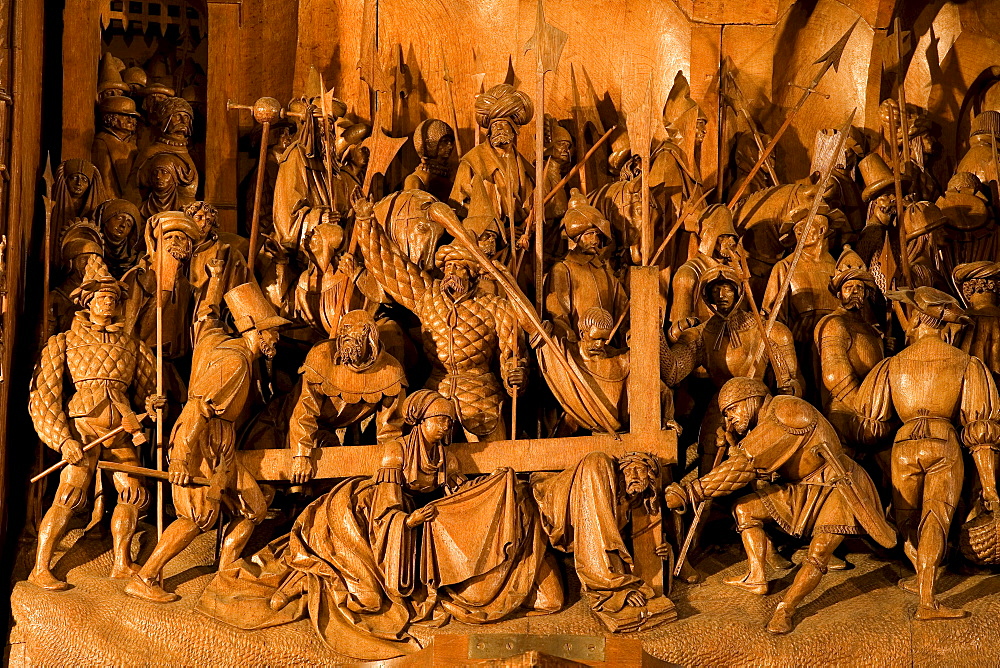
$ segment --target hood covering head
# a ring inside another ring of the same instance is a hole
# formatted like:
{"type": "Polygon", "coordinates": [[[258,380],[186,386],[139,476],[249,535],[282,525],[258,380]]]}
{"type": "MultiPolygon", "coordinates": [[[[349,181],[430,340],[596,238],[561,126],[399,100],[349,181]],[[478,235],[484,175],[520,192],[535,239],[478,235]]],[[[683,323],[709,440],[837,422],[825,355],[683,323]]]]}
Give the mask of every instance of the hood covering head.
{"type": "Polygon", "coordinates": [[[710,257],[713,255],[719,236],[729,236],[738,237],[734,227],[732,213],[725,205],[715,204],[706,208],[701,214],[699,222],[699,241],[698,252],[710,257]]]}

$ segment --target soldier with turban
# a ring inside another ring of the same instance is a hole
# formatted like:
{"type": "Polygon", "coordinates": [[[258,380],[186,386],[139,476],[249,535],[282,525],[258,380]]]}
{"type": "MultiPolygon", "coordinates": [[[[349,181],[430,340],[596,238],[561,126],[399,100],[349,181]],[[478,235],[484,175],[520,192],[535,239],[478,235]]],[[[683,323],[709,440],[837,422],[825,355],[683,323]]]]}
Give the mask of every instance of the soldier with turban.
{"type": "MultiPolygon", "coordinates": [[[[524,93],[507,84],[498,84],[476,98],[476,121],[487,133],[487,141],[476,146],[462,157],[450,196],[452,206],[466,216],[466,225],[478,235],[494,220],[499,220],[505,232],[508,226],[524,220],[533,191],[534,175],[531,163],[518,153],[516,146],[517,128],[529,122],[534,112],[530,98],[524,93]]],[[[508,246],[512,240],[505,239],[508,246]]]]}

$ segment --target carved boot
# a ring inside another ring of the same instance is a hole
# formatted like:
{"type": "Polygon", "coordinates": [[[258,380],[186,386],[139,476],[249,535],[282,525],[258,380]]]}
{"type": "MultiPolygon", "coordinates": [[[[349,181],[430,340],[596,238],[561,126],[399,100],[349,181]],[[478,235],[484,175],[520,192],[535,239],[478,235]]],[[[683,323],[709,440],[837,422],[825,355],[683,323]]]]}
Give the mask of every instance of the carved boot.
{"type": "Polygon", "coordinates": [[[153,580],[146,580],[137,574],[132,576],[125,588],[124,592],[128,595],[155,603],[168,603],[178,600],[180,596],[166,591],[153,580]]]}
{"type": "Polygon", "coordinates": [[[748,559],[748,572],[742,576],[724,579],[724,583],[758,595],[766,595],[768,591],[768,584],[765,574],[765,567],[766,557],[769,547],[769,543],[761,523],[756,522],[742,527],[741,536],[748,559]]]}
{"type": "Polygon", "coordinates": [[[137,570],[131,559],[131,544],[138,520],[139,509],[135,504],[119,502],[113,511],[111,524],[113,543],[114,562],[111,570],[110,577],[116,579],[125,579],[131,577],[137,570]]]}

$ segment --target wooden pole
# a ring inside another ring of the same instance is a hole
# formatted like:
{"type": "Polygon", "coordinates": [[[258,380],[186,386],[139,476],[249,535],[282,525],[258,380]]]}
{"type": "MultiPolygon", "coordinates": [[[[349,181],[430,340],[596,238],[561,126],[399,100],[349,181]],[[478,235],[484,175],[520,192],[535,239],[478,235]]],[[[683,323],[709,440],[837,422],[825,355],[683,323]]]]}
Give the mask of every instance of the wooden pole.
{"type": "Polygon", "coordinates": [[[544,190],[545,176],[544,143],[544,80],[545,72],[539,57],[536,72],[536,92],[538,103],[536,117],[535,150],[535,167],[536,174],[535,181],[533,214],[534,232],[534,248],[535,262],[534,271],[536,307],[539,313],[543,313],[544,288],[543,284],[544,266],[544,224],[545,220],[544,199],[546,194],[544,190]]]}
{"type": "Polygon", "coordinates": [[[904,209],[901,176],[901,164],[896,137],[897,127],[894,114],[890,110],[889,119],[889,132],[891,136],[889,143],[890,153],[892,163],[897,216],[896,224],[899,237],[900,262],[908,287],[913,285],[911,268],[907,251],[907,239],[904,224],[904,209]]]}
{"type": "MultiPolygon", "coordinates": [[[[163,397],[163,297],[162,293],[163,255],[163,225],[162,221],[158,224],[157,237],[156,309],[156,392],[159,397],[163,397]]],[[[159,406],[156,410],[157,421],[155,429],[156,439],[155,444],[156,470],[164,471],[163,430],[163,408],[159,406]]],[[[164,520],[164,489],[162,480],[157,482],[156,507],[156,523],[158,540],[162,535],[164,520]]]]}
{"type": "Polygon", "coordinates": [[[252,274],[260,245],[260,212],[262,201],[262,193],[264,185],[264,178],[266,171],[267,152],[269,142],[270,122],[265,120],[262,124],[261,146],[259,151],[258,170],[256,175],[255,184],[254,202],[250,234],[248,265],[252,274]]]}

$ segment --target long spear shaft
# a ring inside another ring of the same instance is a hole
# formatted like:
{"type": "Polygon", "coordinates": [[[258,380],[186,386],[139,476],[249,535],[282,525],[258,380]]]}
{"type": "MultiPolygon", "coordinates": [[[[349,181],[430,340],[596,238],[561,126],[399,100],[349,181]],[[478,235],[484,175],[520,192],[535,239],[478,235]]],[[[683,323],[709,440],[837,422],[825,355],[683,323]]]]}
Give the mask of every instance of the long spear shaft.
{"type": "Polygon", "coordinates": [[[842,150],[856,112],[855,108],[840,131],[835,149],[831,154],[828,163],[823,170],[821,177],[818,183],[818,190],[796,242],[796,246],[786,274],[781,284],[775,301],[769,314],[764,336],[764,343],[758,348],[753,361],[753,367],[761,357],[778,314],[790,288],[791,282],[797,265],[801,258],[804,247],[804,240],[808,235],[823,199],[821,195],[825,192],[833,169],[842,150]]]}
{"type": "Polygon", "coordinates": [[[895,116],[890,109],[889,120],[889,132],[892,138],[889,142],[890,156],[893,163],[893,177],[897,218],[896,222],[899,238],[899,246],[900,262],[907,285],[912,286],[912,274],[907,249],[907,242],[904,224],[904,209],[901,176],[901,166],[896,136],[897,127],[895,121],[895,116]]]}
{"type": "Polygon", "coordinates": [[[799,99],[789,112],[784,121],[741,184],[727,205],[731,210],[741,198],[754,177],[774,150],[778,141],[791,124],[795,116],[801,109],[830,68],[837,69],[846,44],[856,25],[857,20],[832,48],[814,64],[822,64],[821,68],[808,87],[804,89],[799,99]]]}
{"type": "Polygon", "coordinates": [[[248,264],[251,274],[254,270],[255,263],[260,244],[260,216],[262,201],[262,193],[264,186],[264,178],[266,170],[267,153],[269,141],[270,121],[263,121],[262,126],[261,144],[259,152],[258,167],[255,182],[254,203],[251,223],[248,264]]]}
{"type": "MultiPolygon", "coordinates": [[[[158,396],[163,396],[163,296],[162,292],[163,272],[163,222],[158,225],[156,288],[156,339],[157,343],[156,356],[156,391],[158,396]]],[[[163,433],[163,407],[157,407],[156,411],[157,417],[155,430],[156,438],[155,452],[156,456],[156,469],[160,471],[164,470],[163,433]]],[[[164,490],[162,481],[157,483],[156,512],[156,523],[158,540],[162,535],[164,526],[164,490]]]]}

